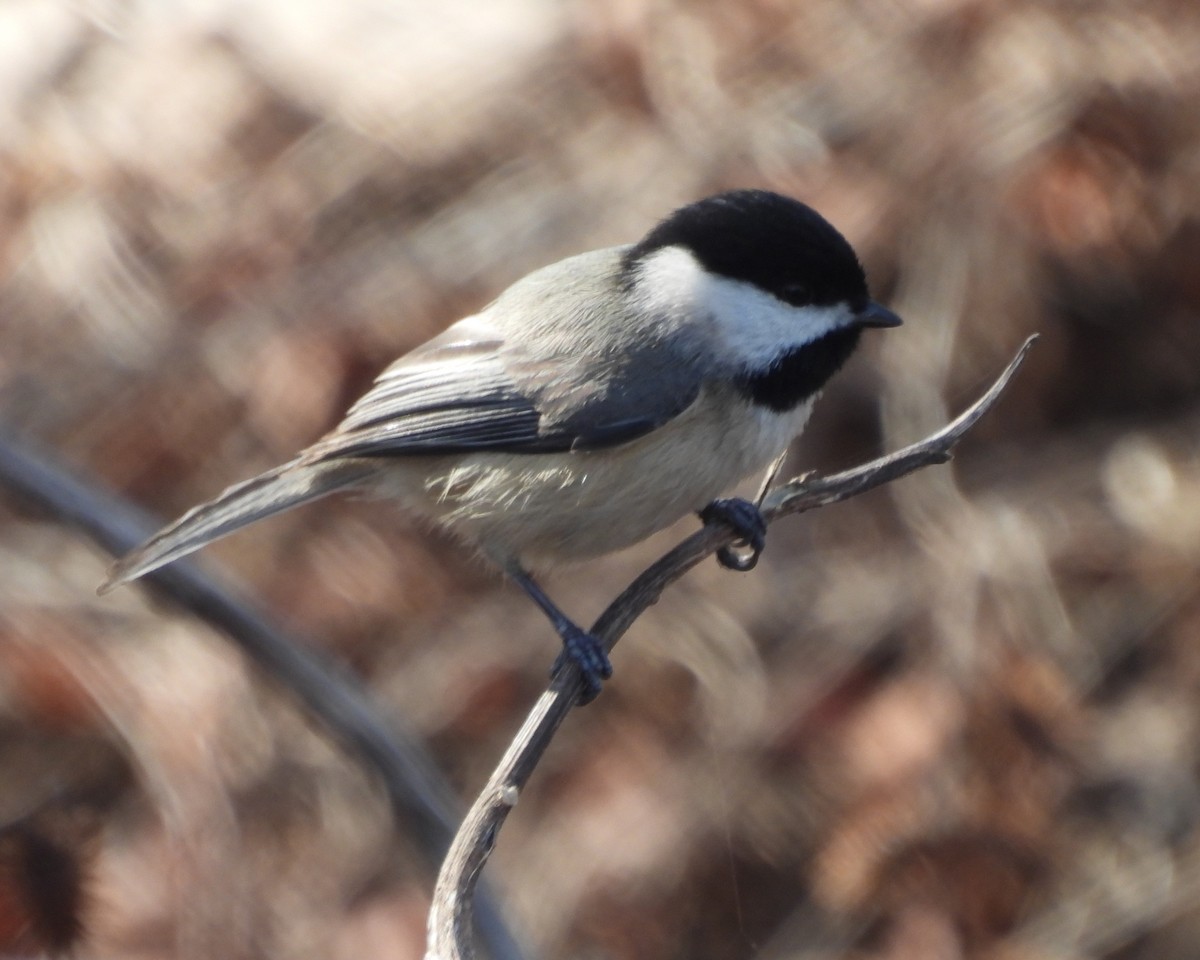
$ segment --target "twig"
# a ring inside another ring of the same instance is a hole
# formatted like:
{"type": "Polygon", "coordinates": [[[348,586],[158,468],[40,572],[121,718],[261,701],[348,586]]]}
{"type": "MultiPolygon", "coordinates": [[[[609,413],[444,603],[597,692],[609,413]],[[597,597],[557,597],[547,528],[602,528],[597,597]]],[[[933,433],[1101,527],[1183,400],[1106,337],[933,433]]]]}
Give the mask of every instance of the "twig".
{"type": "MultiPolygon", "coordinates": [[[[466,816],[440,871],[429,916],[426,960],[469,960],[474,956],[471,939],[472,901],[479,874],[489,857],[499,831],[552,738],[575,703],[580,689],[577,667],[567,661],[552,678],[466,816]]],[[[845,500],[927,466],[948,462],[953,447],[997,401],[1023,361],[1036,336],[1029,337],[989,390],[953,422],[925,439],[859,467],[826,477],[813,475],[795,479],[774,490],[763,503],[763,514],[767,521],[845,500]]],[[[638,617],[659,599],[664,589],[717,550],[737,539],[726,526],[713,524],[693,534],[644,571],[610,604],[593,626],[593,632],[610,650],[638,617]]]]}
{"type": "MultiPolygon", "coordinates": [[[[240,600],[192,561],[182,561],[148,575],[145,580],[166,598],[223,632],[268,676],[290,690],[335,737],[346,744],[375,770],[388,794],[396,822],[405,826],[431,863],[438,864],[446,850],[459,817],[454,796],[419,740],[381,718],[357,683],[311,649],[292,639],[248,604],[240,600]]],[[[144,540],[159,524],[118,498],[103,493],[78,478],[44,454],[0,433],[0,486],[40,507],[60,521],[71,523],[112,554],[121,555],[144,540]]],[[[481,900],[480,933],[492,960],[522,960],[522,953],[490,895],[481,900]]]]}

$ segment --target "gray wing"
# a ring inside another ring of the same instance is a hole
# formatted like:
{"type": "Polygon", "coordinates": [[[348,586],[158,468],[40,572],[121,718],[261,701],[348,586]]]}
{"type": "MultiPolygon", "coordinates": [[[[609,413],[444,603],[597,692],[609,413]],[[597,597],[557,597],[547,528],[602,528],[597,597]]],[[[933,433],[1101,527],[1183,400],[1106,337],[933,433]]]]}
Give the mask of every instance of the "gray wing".
{"type": "Polygon", "coordinates": [[[485,451],[516,453],[540,453],[602,448],[630,441],[666,423],[689,406],[699,392],[699,382],[672,384],[668,390],[651,389],[652,385],[623,376],[621,366],[585,363],[567,353],[550,362],[535,360],[510,344],[482,317],[473,317],[454,325],[442,335],[397,360],[351,408],[340,425],[307,452],[312,459],[485,451]]]}

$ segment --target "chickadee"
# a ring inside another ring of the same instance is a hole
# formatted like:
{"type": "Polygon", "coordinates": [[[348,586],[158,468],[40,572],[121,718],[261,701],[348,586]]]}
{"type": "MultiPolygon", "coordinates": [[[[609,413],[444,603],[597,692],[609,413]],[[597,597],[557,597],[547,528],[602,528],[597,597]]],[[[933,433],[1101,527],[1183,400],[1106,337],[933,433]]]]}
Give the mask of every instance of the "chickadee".
{"type": "Polygon", "coordinates": [[[285,464],[231,488],[190,511],[114,565],[100,592],[133,580],[253,521],[343,489],[393,498],[472,543],[516,581],[548,616],[593,696],[612,669],[602,645],[559,610],[529,574],[564,560],[596,557],[634,544],[691,512],[728,523],[759,551],[765,527],[753,504],[717,496],[774,459],[803,429],[815,396],[855,349],[863,328],[899,326],[899,317],[870,299],[863,268],[845,238],[809,206],[761,189],[719,194],[677,209],[637,243],[577,255],[533,272],[507,289],[493,303],[392,363],[332,431],[285,464]]]}

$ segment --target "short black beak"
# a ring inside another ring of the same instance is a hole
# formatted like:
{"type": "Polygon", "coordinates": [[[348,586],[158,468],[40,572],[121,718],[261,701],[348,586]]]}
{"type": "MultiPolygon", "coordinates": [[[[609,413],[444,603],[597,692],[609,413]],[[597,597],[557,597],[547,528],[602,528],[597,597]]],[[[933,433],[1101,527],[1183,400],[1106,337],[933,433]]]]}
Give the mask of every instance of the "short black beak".
{"type": "Polygon", "coordinates": [[[874,301],[869,301],[865,307],[856,315],[856,322],[863,327],[887,328],[900,326],[902,322],[901,318],[894,312],[874,301]]]}

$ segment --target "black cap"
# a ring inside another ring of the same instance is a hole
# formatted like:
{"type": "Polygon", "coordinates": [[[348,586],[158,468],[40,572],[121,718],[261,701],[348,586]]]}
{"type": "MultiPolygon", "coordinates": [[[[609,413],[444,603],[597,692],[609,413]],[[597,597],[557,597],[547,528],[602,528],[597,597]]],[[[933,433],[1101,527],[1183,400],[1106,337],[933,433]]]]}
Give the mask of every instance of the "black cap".
{"type": "Polygon", "coordinates": [[[674,246],[685,248],[711,273],[754,285],[794,306],[850,304],[861,314],[869,300],[865,273],[849,243],[830,223],[810,207],[794,199],[764,190],[735,190],[710,197],[677,209],[625,253],[623,267],[629,272],[656,250],[674,246]]]}

